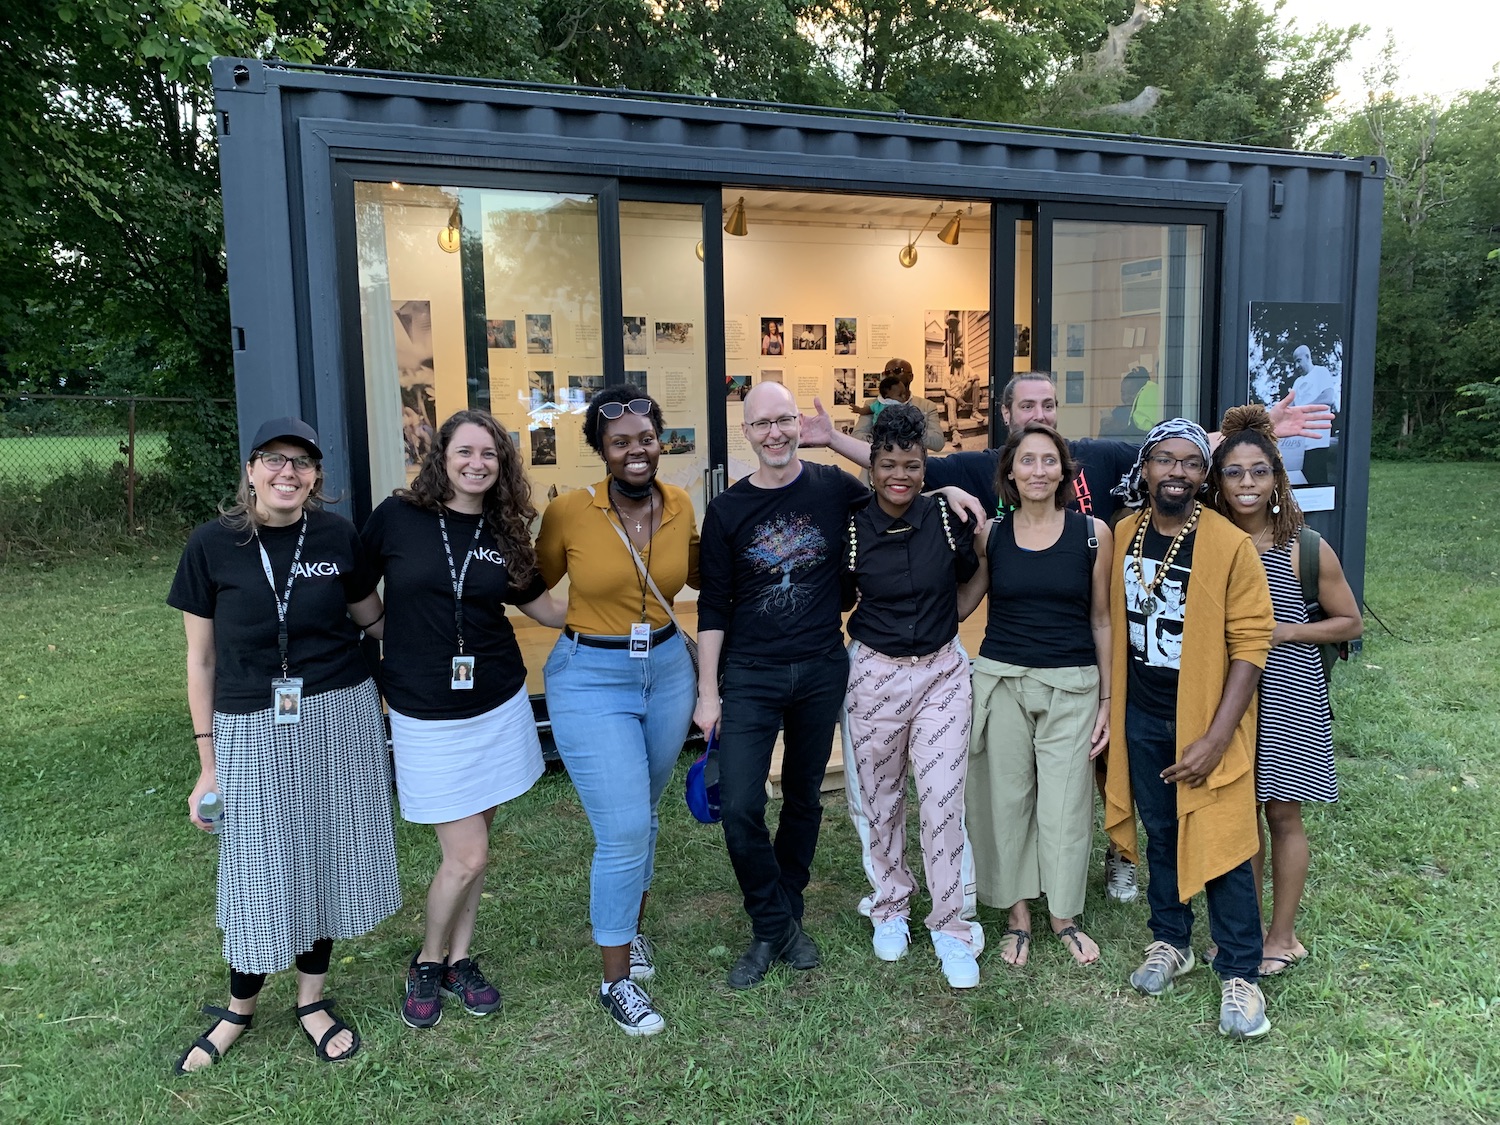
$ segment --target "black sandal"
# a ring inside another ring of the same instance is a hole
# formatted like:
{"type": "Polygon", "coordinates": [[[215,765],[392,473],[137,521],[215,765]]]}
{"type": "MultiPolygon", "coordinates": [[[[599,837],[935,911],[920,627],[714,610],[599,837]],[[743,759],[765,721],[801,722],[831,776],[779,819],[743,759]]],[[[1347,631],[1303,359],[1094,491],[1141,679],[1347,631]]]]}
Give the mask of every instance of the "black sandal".
{"type": "Polygon", "coordinates": [[[215,1022],[202,1035],[198,1036],[177,1061],[173,1069],[175,1075],[182,1076],[192,1073],[184,1068],[188,1058],[195,1049],[204,1051],[211,1061],[208,1065],[215,1065],[222,1057],[220,1050],[208,1037],[220,1024],[225,1022],[249,1029],[253,1023],[254,1013],[240,1014],[227,1009],[209,1005],[205,1005],[201,1010],[203,1014],[215,1017],[215,1022]]]}
{"type": "Polygon", "coordinates": [[[360,1034],[331,1012],[335,1002],[331,1000],[322,1000],[303,1006],[294,1008],[294,1013],[303,1032],[311,1041],[314,1037],[301,1022],[304,1017],[323,1011],[328,1011],[333,1024],[322,1037],[314,1042],[318,1058],[323,1062],[338,1063],[346,1061],[354,1056],[361,1044],[360,1034]],[[326,1049],[328,1043],[341,1032],[347,1030],[352,1033],[352,1042],[348,1049],[338,1056],[330,1056],[326,1049]]]}

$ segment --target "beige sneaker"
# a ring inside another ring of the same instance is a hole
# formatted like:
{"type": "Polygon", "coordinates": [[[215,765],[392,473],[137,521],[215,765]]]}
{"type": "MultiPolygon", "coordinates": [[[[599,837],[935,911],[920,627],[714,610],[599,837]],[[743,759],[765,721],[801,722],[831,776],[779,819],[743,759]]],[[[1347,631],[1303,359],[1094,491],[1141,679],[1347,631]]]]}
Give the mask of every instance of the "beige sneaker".
{"type": "Polygon", "coordinates": [[[1221,1034],[1234,1039],[1247,1039],[1262,1036],[1271,1030],[1272,1026],[1267,1016],[1264,996],[1259,986],[1242,978],[1232,977],[1223,981],[1219,1030],[1221,1034]]]}

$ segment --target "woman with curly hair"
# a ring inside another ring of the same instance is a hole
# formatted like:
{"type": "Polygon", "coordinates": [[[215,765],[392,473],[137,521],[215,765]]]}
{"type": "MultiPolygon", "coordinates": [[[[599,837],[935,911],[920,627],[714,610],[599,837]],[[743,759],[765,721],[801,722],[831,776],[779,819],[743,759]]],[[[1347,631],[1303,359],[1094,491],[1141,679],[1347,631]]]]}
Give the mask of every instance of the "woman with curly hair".
{"type": "Polygon", "coordinates": [[[923,412],[911,404],[894,404],[880,412],[871,430],[870,467],[874,501],[849,516],[846,568],[857,603],[847,625],[851,639],[846,718],[862,813],[868,821],[874,953],[880,960],[895,961],[906,955],[910,940],[909,919],[916,883],[905,860],[907,774],[917,778],[922,856],[932,907],[925,920],[935,954],[951,988],[970,988],[978,984],[977,947],[983,938],[964,916],[964,815],[971,700],[968,660],[958,639],[960,587],[979,573],[972,528],[950,509],[942,496],[922,496],[926,461],[923,412]]]}
{"type": "Polygon", "coordinates": [[[484,1016],[501,1007],[501,992],[485,977],[471,948],[488,856],[489,830],[498,806],[528,791],[543,772],[543,760],[525,683],[526,669],[505,606],[512,605],[543,625],[561,627],[564,607],[545,589],[528,529],[536,514],[520,456],[506,431],[484,410],[463,410],[445,421],[411,485],[379,504],[361,533],[373,571],[387,582],[382,684],[389,711],[401,813],[407,821],[434,825],[443,856],[427,894],[424,941],[410,961],[401,1016],[411,1028],[432,1027],[442,1018],[442,992],[451,993],[471,1015],[484,1016]]]}
{"type": "MultiPolygon", "coordinates": [[[[1251,537],[1266,569],[1276,621],[1271,648],[1260,682],[1255,767],[1256,796],[1270,837],[1273,911],[1264,942],[1260,977],[1278,975],[1308,955],[1294,928],[1309,866],[1309,846],[1300,810],[1303,801],[1334,802],[1338,798],[1327,687],[1318,644],[1356,639],[1362,632],[1362,618],[1335,551],[1319,538],[1317,602],[1309,607],[1302,593],[1300,551],[1294,549],[1303,533],[1303,515],[1295,499],[1266,408],[1253,405],[1229,409],[1221,425],[1222,440],[1213,455],[1208,483],[1212,505],[1251,537]]],[[[1257,886],[1263,885],[1263,854],[1254,859],[1257,886]]]]}
{"type": "Polygon", "coordinates": [[[684,585],[698,586],[699,536],[691,501],[684,490],[656,479],[664,421],[659,405],[633,385],[600,390],[589,402],[583,424],[584,438],[604,462],[608,475],[590,490],[565,493],[547,507],[538,539],[538,565],[548,586],[569,578],[566,628],[545,665],[546,697],[555,741],[595,835],[590,906],[593,936],[604,960],[599,1002],[628,1036],[656,1034],[666,1023],[638,982],[654,977],[653,949],[641,930],[653,869],[658,806],[687,735],[697,698],[697,674],[672,610],[672,600],[684,585]]]}

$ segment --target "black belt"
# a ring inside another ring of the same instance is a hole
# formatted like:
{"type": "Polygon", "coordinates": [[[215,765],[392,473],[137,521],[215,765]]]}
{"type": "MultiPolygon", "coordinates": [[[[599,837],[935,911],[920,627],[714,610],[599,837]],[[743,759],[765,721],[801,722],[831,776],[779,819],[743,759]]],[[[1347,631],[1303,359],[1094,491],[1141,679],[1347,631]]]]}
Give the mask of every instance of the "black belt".
{"type": "MultiPolygon", "coordinates": [[[[604,636],[581,634],[565,626],[564,634],[567,638],[575,640],[582,646],[606,649],[617,649],[624,650],[630,648],[630,638],[626,636],[604,636]]],[[[678,631],[675,622],[669,624],[651,633],[651,642],[653,647],[675,635],[678,631]]]]}

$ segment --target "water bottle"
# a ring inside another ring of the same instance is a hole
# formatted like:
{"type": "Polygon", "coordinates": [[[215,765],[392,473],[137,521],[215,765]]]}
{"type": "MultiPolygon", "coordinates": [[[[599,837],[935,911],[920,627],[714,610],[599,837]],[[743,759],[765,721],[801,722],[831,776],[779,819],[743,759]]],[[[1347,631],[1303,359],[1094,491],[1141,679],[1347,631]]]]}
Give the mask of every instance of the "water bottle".
{"type": "Polygon", "coordinates": [[[199,820],[209,825],[207,830],[212,834],[218,834],[221,830],[224,814],[224,807],[220,794],[213,791],[204,794],[198,803],[197,814],[199,820]]]}

